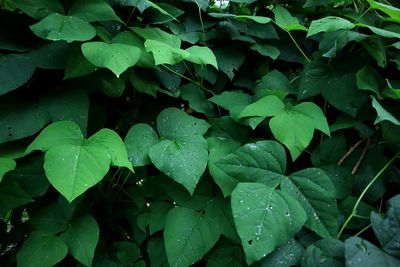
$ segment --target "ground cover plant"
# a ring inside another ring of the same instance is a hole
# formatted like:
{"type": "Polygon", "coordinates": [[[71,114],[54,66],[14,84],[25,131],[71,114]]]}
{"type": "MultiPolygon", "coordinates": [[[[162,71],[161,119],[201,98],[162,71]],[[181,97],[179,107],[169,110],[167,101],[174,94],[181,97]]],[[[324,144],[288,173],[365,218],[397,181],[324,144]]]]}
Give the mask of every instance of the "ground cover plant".
{"type": "Polygon", "coordinates": [[[297,1],[238,0],[226,1],[189,0],[1,0],[0,6],[0,266],[150,266],[154,267],[219,266],[400,266],[400,197],[399,193],[400,113],[400,10],[398,1],[301,0],[297,1]]]}

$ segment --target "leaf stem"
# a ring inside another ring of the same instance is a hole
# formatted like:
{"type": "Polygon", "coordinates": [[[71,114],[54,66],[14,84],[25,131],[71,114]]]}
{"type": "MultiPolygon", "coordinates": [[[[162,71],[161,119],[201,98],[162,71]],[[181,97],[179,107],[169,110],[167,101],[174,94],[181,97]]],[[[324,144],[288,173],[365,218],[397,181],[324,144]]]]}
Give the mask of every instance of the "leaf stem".
{"type": "Polygon", "coordinates": [[[286,31],[293,42],[297,48],[303,56],[308,62],[309,64],[311,61],[307,56],[303,50],[301,48],[290,32],[291,31],[286,31]]]}
{"type": "Polygon", "coordinates": [[[373,184],[385,171],[396,159],[400,154],[400,152],[399,152],[395,154],[395,156],[390,159],[385,165],[373,178],[364,189],[358,198],[353,208],[351,213],[345,221],[342,226],[337,236],[337,239],[339,239],[344,230],[353,217],[356,215],[358,206],[361,202],[362,199],[367,192],[368,190],[373,184]]]}

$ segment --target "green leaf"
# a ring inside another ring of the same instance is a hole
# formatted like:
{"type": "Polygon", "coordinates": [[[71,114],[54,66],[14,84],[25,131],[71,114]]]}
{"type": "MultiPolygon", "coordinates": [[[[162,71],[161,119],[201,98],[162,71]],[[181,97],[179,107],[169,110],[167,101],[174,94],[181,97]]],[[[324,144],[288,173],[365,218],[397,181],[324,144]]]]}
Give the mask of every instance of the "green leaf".
{"type": "Polygon", "coordinates": [[[54,41],[63,40],[68,42],[79,41],[86,41],[92,39],[96,34],[96,29],[87,22],[77,17],[71,16],[64,16],[57,13],[53,13],[43,19],[39,22],[29,27],[38,37],[49,40],[54,41]]]}
{"type": "Polygon", "coordinates": [[[251,104],[247,106],[241,111],[240,116],[241,117],[248,117],[253,116],[268,117],[275,116],[283,112],[285,107],[284,103],[277,97],[273,95],[269,95],[262,98],[251,104]]]}
{"type": "Polygon", "coordinates": [[[0,182],[1,182],[3,177],[6,173],[15,169],[16,168],[16,164],[15,160],[8,158],[6,158],[0,157],[0,182]]]}
{"type": "Polygon", "coordinates": [[[399,215],[400,207],[400,195],[396,195],[387,201],[386,215],[383,217],[379,214],[375,212],[371,212],[371,224],[375,234],[383,250],[392,255],[393,256],[398,257],[400,254],[400,250],[399,246],[400,242],[400,237],[398,234],[400,230],[400,213],[399,215]]]}
{"type": "Polygon", "coordinates": [[[108,171],[111,160],[110,156],[107,150],[102,146],[94,144],[87,144],[79,145],[65,144],[52,147],[46,153],[44,167],[48,179],[53,186],[70,202],[80,195],[88,189],[96,184],[105,176],[108,171]]]}
{"type": "Polygon", "coordinates": [[[260,54],[264,56],[270,57],[271,59],[276,60],[280,54],[280,50],[275,47],[271,45],[265,44],[256,43],[249,48],[256,51],[260,54]]]}
{"type": "Polygon", "coordinates": [[[51,124],[44,129],[26,149],[25,154],[28,154],[35,150],[39,150],[43,152],[47,151],[51,148],[58,145],[64,144],[79,145],[83,144],[84,140],[81,130],[77,124],[71,121],[60,121],[51,124]]]}
{"type": "Polygon", "coordinates": [[[400,22],[400,9],[394,6],[382,3],[371,0],[367,0],[371,7],[372,8],[378,10],[379,10],[385,13],[396,22],[400,22]]]}
{"type": "Polygon", "coordinates": [[[375,98],[374,96],[371,96],[372,100],[372,105],[375,110],[376,110],[377,114],[377,116],[374,122],[375,125],[383,121],[388,121],[396,125],[400,125],[400,121],[396,118],[390,113],[385,109],[383,107],[375,98]]]}
{"type": "Polygon", "coordinates": [[[377,247],[371,243],[366,240],[362,239],[358,237],[351,237],[345,241],[345,252],[346,266],[350,266],[355,265],[368,267],[379,266],[383,266],[394,267],[400,265],[400,261],[397,259],[385,253],[377,247]]]}
{"type": "Polygon", "coordinates": [[[367,28],[377,35],[388,38],[400,38],[400,33],[399,33],[385,29],[379,28],[365,24],[361,23],[357,23],[356,26],[363,27],[367,28]]]}
{"type": "Polygon", "coordinates": [[[211,65],[218,69],[218,64],[215,56],[213,52],[210,48],[206,47],[194,46],[192,46],[184,50],[190,54],[186,59],[188,61],[198,64],[206,65],[207,64],[211,65]]]}
{"type": "Polygon", "coordinates": [[[241,65],[242,65],[245,60],[245,56],[242,52],[232,48],[228,47],[223,47],[225,48],[221,48],[214,51],[217,59],[219,69],[223,72],[228,76],[231,81],[235,75],[234,71],[237,71],[241,65]]]}
{"type": "Polygon", "coordinates": [[[127,149],[123,141],[119,135],[115,131],[108,129],[104,128],[99,131],[93,135],[87,140],[86,144],[90,145],[91,144],[102,146],[107,150],[111,158],[111,165],[121,167],[125,167],[132,171],[133,171],[132,163],[128,160],[128,156],[127,149]]]}
{"type": "Polygon", "coordinates": [[[114,244],[116,251],[116,256],[121,264],[124,266],[132,266],[132,263],[136,261],[139,257],[141,253],[140,249],[134,242],[126,241],[117,241],[119,242],[114,242],[114,244]]]}
{"type": "Polygon", "coordinates": [[[329,136],[330,136],[330,132],[328,123],[324,114],[320,108],[320,107],[315,104],[311,102],[303,102],[293,107],[292,111],[295,111],[304,115],[312,119],[314,127],[314,128],[319,130],[329,136]]]}
{"type": "Polygon", "coordinates": [[[234,16],[235,19],[242,20],[251,20],[257,23],[262,24],[266,24],[272,21],[271,18],[267,17],[259,16],[239,15],[238,16],[234,16]]]}
{"type": "Polygon", "coordinates": [[[157,134],[153,128],[149,124],[140,123],[132,126],[129,130],[125,138],[124,142],[127,150],[129,161],[135,166],[143,166],[147,165],[151,163],[149,156],[149,151],[152,146],[159,142],[159,139],[157,134]]]}
{"type": "Polygon", "coordinates": [[[336,236],[337,232],[337,217],[338,213],[337,209],[336,200],[335,188],[328,176],[320,169],[314,168],[309,168],[291,174],[287,179],[283,179],[281,183],[281,189],[297,199],[307,213],[308,218],[304,226],[319,234],[322,237],[336,236]]]}
{"type": "Polygon", "coordinates": [[[195,188],[206,168],[208,159],[208,146],[206,141],[202,136],[196,135],[186,137],[179,140],[164,140],[155,145],[150,148],[149,155],[151,160],[156,167],[165,174],[184,186],[192,195],[195,188]]]}
{"type": "Polygon", "coordinates": [[[78,17],[88,22],[105,21],[115,21],[122,22],[120,18],[116,15],[113,9],[106,1],[102,0],[79,0],[81,1],[76,1],[69,11],[69,15],[73,16],[78,17]]]}
{"type": "Polygon", "coordinates": [[[26,204],[33,201],[33,200],[19,185],[19,184],[14,181],[11,181],[5,180],[0,183],[0,214],[4,214],[16,208],[26,204]]]}
{"type": "Polygon", "coordinates": [[[301,243],[293,239],[291,239],[285,244],[279,247],[265,258],[261,260],[261,267],[271,266],[282,267],[290,266],[294,266],[298,265],[305,251],[305,250],[301,243]]]}
{"type": "Polygon", "coordinates": [[[140,58],[141,52],[139,48],[130,45],[115,43],[110,44],[102,42],[87,42],[82,45],[82,51],[84,56],[94,65],[98,67],[106,68],[110,70],[118,77],[126,70],[130,67],[134,66],[140,58]]]}
{"type": "Polygon", "coordinates": [[[227,110],[231,110],[232,109],[236,106],[243,106],[248,104],[252,102],[252,98],[250,95],[246,94],[241,91],[224,91],[222,94],[214,96],[209,99],[209,101],[218,105],[227,110]]]}
{"type": "Polygon", "coordinates": [[[348,30],[352,29],[356,26],[354,24],[347,20],[339,17],[329,16],[324,17],[324,18],[312,21],[307,34],[307,37],[309,37],[322,32],[331,32],[341,30],[343,29],[348,30]]]}
{"type": "Polygon", "coordinates": [[[157,128],[160,136],[172,140],[179,140],[186,139],[186,137],[190,137],[196,135],[201,135],[205,134],[210,126],[206,121],[194,117],[189,115],[183,111],[172,107],[173,108],[168,108],[159,113],[157,120],[157,128]]]}
{"type": "Polygon", "coordinates": [[[206,115],[211,117],[216,114],[213,105],[208,100],[207,102],[206,96],[203,90],[198,86],[192,83],[190,83],[181,87],[180,86],[181,95],[182,99],[188,101],[189,105],[190,108],[197,112],[206,114],[206,115]]]}
{"type": "Polygon", "coordinates": [[[68,230],[61,234],[60,238],[68,245],[70,254],[81,263],[86,266],[92,266],[92,263],[95,251],[99,238],[99,228],[97,223],[95,219],[90,215],[85,215],[80,217],[72,222],[69,227],[68,230]]]}
{"type": "Polygon", "coordinates": [[[53,266],[61,261],[66,256],[68,252],[68,248],[66,244],[58,237],[47,233],[43,231],[35,231],[30,233],[28,237],[25,241],[20,250],[17,254],[17,262],[18,266],[25,267],[49,267],[53,266]]]}
{"type": "Polygon", "coordinates": [[[166,43],[154,40],[151,40],[147,39],[144,44],[146,51],[152,53],[154,57],[155,63],[156,65],[167,64],[174,65],[190,57],[190,53],[186,51],[179,48],[172,47],[167,44],[166,43]]]}
{"type": "Polygon", "coordinates": [[[288,148],[290,153],[293,160],[296,160],[298,157],[310,143],[312,139],[314,131],[314,123],[312,119],[304,114],[293,111],[287,111],[282,113],[281,113],[274,117],[269,121],[269,125],[272,132],[274,136],[278,141],[282,143],[288,148]]]}
{"type": "Polygon", "coordinates": [[[52,13],[60,13],[60,14],[64,13],[64,9],[60,2],[57,0],[12,0],[13,4],[18,8],[31,17],[37,19],[41,19],[52,13]]]}
{"type": "Polygon", "coordinates": [[[35,71],[35,66],[31,60],[27,56],[15,54],[11,54],[7,55],[0,55],[0,95],[2,95],[16,89],[26,83],[33,75],[35,71]]]}
{"type": "Polygon", "coordinates": [[[232,153],[221,158],[221,159],[214,163],[218,169],[233,178],[239,182],[255,182],[264,184],[272,188],[277,186],[284,177],[286,166],[286,156],[283,147],[278,143],[274,141],[257,141],[259,142],[246,144],[232,153]]]}
{"type": "Polygon", "coordinates": [[[257,82],[257,84],[255,88],[256,96],[258,98],[262,98],[259,96],[264,96],[264,93],[268,95],[271,93],[281,93],[285,96],[288,94],[293,92],[292,86],[291,85],[287,77],[279,71],[275,70],[269,72],[261,78],[261,80],[257,82]]]}
{"type": "Polygon", "coordinates": [[[181,266],[186,267],[193,264],[199,260],[211,249],[218,239],[219,235],[212,223],[204,215],[200,214],[193,210],[185,208],[174,208],[167,215],[164,233],[165,246],[166,252],[170,266],[180,267],[181,266]]]}
{"type": "MultiPolygon", "coordinates": [[[[137,91],[148,94],[152,96],[156,97],[157,93],[160,89],[160,85],[159,85],[157,80],[154,80],[154,79],[151,74],[149,75],[144,74],[134,71],[136,72],[130,72],[129,75],[129,81],[137,91]]],[[[140,66],[138,61],[138,66],[140,66]]]]}
{"type": "Polygon", "coordinates": [[[180,48],[181,46],[181,40],[179,37],[172,34],[164,31],[158,28],[146,27],[147,28],[134,27],[130,27],[131,30],[141,37],[146,40],[152,40],[161,42],[166,44],[174,48],[180,48]]]}
{"type": "Polygon", "coordinates": [[[44,207],[32,216],[31,221],[32,224],[36,230],[40,230],[45,231],[50,234],[57,234],[66,231],[69,225],[69,217],[65,211],[65,207],[58,202],[44,207]]]}
{"type": "Polygon", "coordinates": [[[304,254],[303,258],[301,262],[301,266],[314,267],[329,267],[333,266],[336,267],[340,267],[345,265],[344,252],[345,248],[344,247],[344,243],[336,239],[332,238],[325,238],[327,239],[322,239],[316,242],[309,246],[304,254]]]}
{"type": "Polygon", "coordinates": [[[241,239],[242,245],[246,255],[247,263],[250,264],[259,260],[276,249],[278,247],[284,244],[296,234],[301,229],[307,218],[305,211],[299,203],[292,197],[286,193],[278,190],[274,190],[262,184],[256,183],[239,183],[232,193],[231,202],[234,219],[238,233],[241,239]]]}
{"type": "Polygon", "coordinates": [[[380,75],[369,64],[361,69],[356,73],[357,83],[358,88],[362,90],[367,90],[373,92],[379,97],[380,97],[380,88],[383,84],[384,82],[380,75]]]}
{"type": "Polygon", "coordinates": [[[307,28],[300,24],[298,19],[290,14],[289,11],[280,5],[277,5],[273,12],[275,16],[275,23],[282,29],[286,31],[300,30],[307,31],[307,28]]]}
{"type": "Polygon", "coordinates": [[[44,69],[64,69],[66,62],[66,55],[68,51],[68,43],[64,41],[57,41],[55,42],[51,42],[38,47],[34,49],[29,52],[28,57],[34,62],[37,67],[44,69]]]}
{"type": "Polygon", "coordinates": [[[148,217],[149,232],[151,236],[152,235],[156,232],[164,229],[165,227],[165,222],[167,214],[174,206],[170,203],[164,202],[154,202],[149,206],[148,217]]]}

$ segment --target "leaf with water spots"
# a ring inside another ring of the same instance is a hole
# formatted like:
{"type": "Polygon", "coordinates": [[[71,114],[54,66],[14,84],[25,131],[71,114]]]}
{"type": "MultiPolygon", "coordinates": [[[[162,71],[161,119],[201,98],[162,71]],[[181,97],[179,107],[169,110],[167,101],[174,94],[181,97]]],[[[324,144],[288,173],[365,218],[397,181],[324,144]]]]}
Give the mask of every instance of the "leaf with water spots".
{"type": "Polygon", "coordinates": [[[291,174],[287,179],[283,179],[281,183],[281,189],[289,194],[298,200],[306,211],[308,216],[305,226],[314,231],[322,237],[326,237],[335,236],[337,233],[337,218],[338,212],[337,208],[335,188],[330,179],[321,169],[313,168],[309,168],[291,174]]]}
{"type": "Polygon", "coordinates": [[[259,260],[276,249],[278,247],[284,244],[296,234],[303,226],[307,218],[306,212],[297,200],[285,192],[279,190],[275,190],[263,184],[255,183],[239,183],[232,193],[231,202],[232,210],[236,227],[241,240],[242,245],[246,255],[247,263],[250,264],[259,260]]]}
{"type": "Polygon", "coordinates": [[[165,249],[170,266],[179,267],[186,267],[192,265],[203,257],[213,246],[217,241],[219,237],[219,234],[211,221],[204,215],[190,209],[184,208],[174,208],[168,212],[166,220],[164,233],[165,249]]]}

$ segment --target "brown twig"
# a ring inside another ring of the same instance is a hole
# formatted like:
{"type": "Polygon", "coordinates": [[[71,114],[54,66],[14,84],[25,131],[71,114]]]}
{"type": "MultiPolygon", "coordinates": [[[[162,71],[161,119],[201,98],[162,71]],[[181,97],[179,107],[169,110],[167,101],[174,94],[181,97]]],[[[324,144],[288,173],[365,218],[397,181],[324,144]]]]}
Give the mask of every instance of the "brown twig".
{"type": "Polygon", "coordinates": [[[352,170],[352,175],[354,175],[357,171],[359,168],[361,164],[363,159],[364,159],[365,155],[370,144],[370,140],[371,139],[367,138],[367,141],[365,146],[363,150],[361,155],[356,164],[352,170]]]}
{"type": "Polygon", "coordinates": [[[348,158],[351,154],[365,139],[366,138],[359,140],[356,144],[351,147],[350,148],[342,158],[338,161],[337,165],[341,165],[344,161],[344,160],[348,158]]]}

